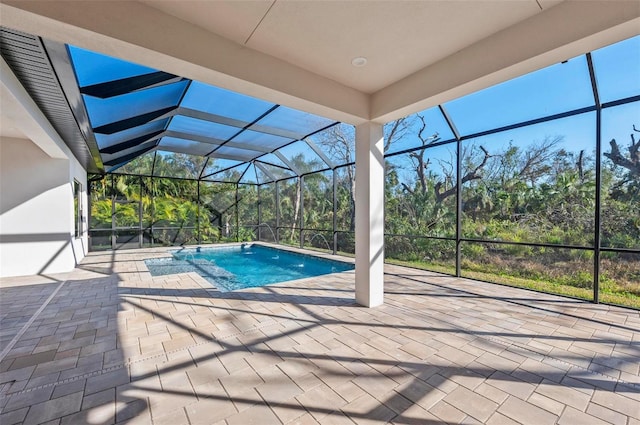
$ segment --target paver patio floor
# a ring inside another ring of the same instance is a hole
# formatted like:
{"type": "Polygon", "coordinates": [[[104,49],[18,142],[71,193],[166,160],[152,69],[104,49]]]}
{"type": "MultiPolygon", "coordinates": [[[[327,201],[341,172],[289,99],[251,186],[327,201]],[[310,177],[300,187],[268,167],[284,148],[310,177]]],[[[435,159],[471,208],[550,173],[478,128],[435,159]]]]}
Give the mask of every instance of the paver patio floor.
{"type": "Polygon", "coordinates": [[[408,424],[464,423],[511,424],[640,424],[640,311],[627,310],[390,265],[385,267],[385,306],[369,309],[354,305],[354,272],[347,272],[233,292],[219,292],[196,273],[151,277],[141,259],[167,255],[164,248],[90,254],[75,271],[61,275],[4,279],[0,285],[1,352],[0,357],[0,423],[95,424],[353,424],[381,423],[408,424]]]}

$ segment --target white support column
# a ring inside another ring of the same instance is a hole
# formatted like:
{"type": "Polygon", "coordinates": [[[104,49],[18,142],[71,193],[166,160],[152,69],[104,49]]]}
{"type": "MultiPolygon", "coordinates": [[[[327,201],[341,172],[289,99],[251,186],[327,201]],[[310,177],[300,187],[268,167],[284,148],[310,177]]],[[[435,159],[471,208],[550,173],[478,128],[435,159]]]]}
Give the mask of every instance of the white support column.
{"type": "Polygon", "coordinates": [[[367,122],[356,127],[356,154],[355,213],[355,252],[356,256],[355,283],[356,303],[368,307],[373,307],[383,304],[384,284],[384,161],[383,151],[384,147],[382,124],[367,122]]]}

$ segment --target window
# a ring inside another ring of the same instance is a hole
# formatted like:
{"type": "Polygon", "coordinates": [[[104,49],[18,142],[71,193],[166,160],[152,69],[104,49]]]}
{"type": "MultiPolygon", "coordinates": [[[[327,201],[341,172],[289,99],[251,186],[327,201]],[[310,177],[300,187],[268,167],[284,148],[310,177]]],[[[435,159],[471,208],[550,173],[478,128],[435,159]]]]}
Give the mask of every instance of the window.
{"type": "Polygon", "coordinates": [[[75,237],[78,238],[82,236],[83,231],[83,227],[82,222],[83,216],[81,196],[82,190],[82,185],[78,181],[74,180],[73,186],[74,200],[74,219],[75,237]]]}

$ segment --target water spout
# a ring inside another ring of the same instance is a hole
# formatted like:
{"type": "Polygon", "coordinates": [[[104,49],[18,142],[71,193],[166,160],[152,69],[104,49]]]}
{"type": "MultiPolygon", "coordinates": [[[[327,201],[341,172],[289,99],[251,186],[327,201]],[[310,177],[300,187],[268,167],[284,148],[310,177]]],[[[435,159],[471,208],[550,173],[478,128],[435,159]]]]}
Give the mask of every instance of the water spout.
{"type": "Polygon", "coordinates": [[[328,251],[332,251],[332,249],[329,243],[325,237],[321,234],[319,233],[315,233],[311,238],[309,242],[310,245],[312,245],[313,240],[317,237],[319,237],[324,241],[327,246],[328,251]]]}
{"type": "Polygon", "coordinates": [[[261,223],[253,227],[255,228],[264,227],[268,228],[271,233],[273,238],[273,242],[276,243],[277,241],[275,234],[275,233],[271,227],[268,223],[261,223]]]}

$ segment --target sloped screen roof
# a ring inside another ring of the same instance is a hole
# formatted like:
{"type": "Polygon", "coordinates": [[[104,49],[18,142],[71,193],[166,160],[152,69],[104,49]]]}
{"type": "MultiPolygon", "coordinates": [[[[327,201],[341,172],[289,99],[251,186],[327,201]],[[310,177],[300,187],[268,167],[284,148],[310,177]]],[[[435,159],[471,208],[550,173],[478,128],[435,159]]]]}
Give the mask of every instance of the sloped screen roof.
{"type": "Polygon", "coordinates": [[[82,98],[106,171],[171,177],[216,180],[226,180],[230,171],[244,170],[252,165],[261,183],[298,173],[287,159],[304,152],[317,151],[318,147],[304,139],[337,124],[332,120],[223,89],[72,46],[67,46],[82,98]],[[162,165],[188,163],[190,168],[188,173],[178,167],[162,165]]]}

